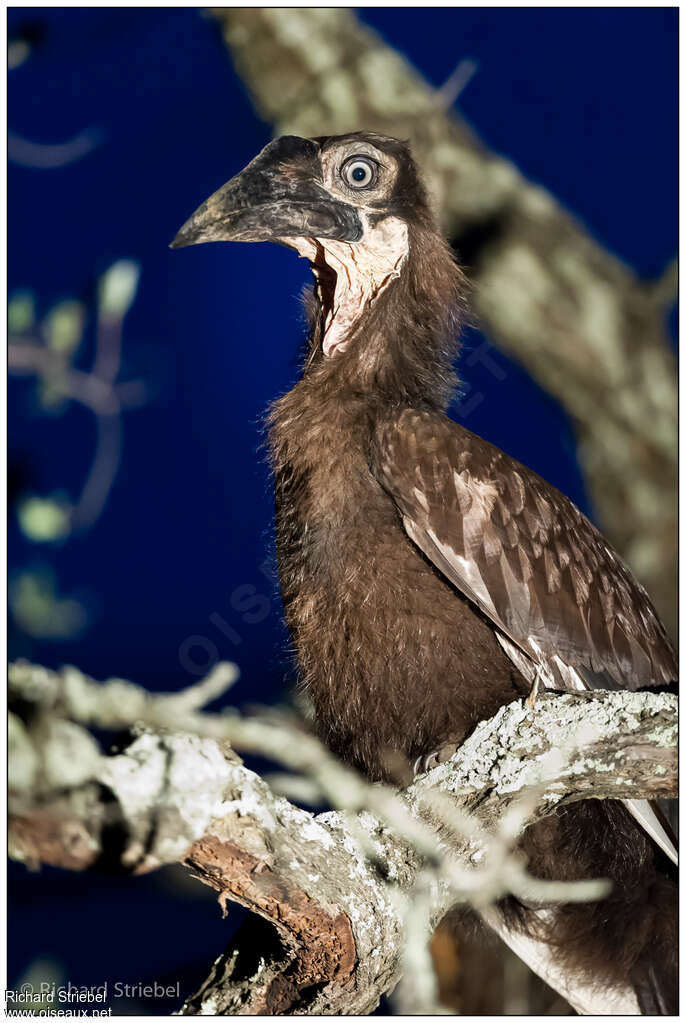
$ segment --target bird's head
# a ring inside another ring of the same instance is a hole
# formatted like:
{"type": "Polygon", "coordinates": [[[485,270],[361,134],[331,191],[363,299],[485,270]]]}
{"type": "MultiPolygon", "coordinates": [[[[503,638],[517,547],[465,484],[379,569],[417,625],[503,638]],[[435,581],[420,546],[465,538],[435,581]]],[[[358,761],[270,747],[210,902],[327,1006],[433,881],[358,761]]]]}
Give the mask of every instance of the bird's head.
{"type": "Polygon", "coordinates": [[[412,230],[433,226],[426,195],[407,143],[372,133],[360,132],[347,135],[306,139],[288,135],[269,143],[247,167],[207,199],[184,224],[171,244],[173,248],[210,241],[274,241],[292,248],[309,260],[315,276],[315,292],[321,308],[321,349],[326,358],[343,352],[347,347],[364,312],[401,273],[410,249],[412,230]]]}
{"type": "Polygon", "coordinates": [[[274,241],[294,249],[309,260],[315,278],[313,303],[310,307],[312,326],[306,372],[314,382],[332,375],[339,388],[345,379],[356,394],[371,389],[393,400],[424,401],[446,406],[455,382],[452,366],[458,347],[457,337],[464,306],[465,281],[435,223],[421,178],[407,143],[366,131],[344,135],[306,139],[288,135],[269,143],[247,167],[206,200],[181,228],[171,245],[175,248],[208,241],[274,241]]]}
{"type": "Polygon", "coordinates": [[[364,246],[370,232],[379,221],[394,215],[404,219],[415,219],[426,207],[426,198],[407,144],[394,139],[370,133],[360,132],[347,135],[306,139],[295,136],[285,136],[272,141],[239,173],[208,198],[183,225],[170,245],[174,248],[210,241],[273,241],[289,244],[292,239],[307,238],[319,241],[335,240],[364,246]]]}

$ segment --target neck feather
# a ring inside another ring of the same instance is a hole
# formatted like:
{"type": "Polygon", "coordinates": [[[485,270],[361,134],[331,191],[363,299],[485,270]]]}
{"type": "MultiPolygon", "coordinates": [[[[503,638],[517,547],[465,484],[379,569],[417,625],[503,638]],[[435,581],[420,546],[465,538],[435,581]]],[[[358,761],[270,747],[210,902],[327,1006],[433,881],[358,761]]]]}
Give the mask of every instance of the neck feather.
{"type": "MultiPolygon", "coordinates": [[[[457,382],[453,367],[458,351],[458,336],[465,308],[466,282],[448,246],[434,229],[412,226],[407,234],[402,258],[387,243],[363,252],[358,250],[351,262],[341,250],[321,249],[311,261],[317,282],[307,302],[311,329],[304,379],[327,392],[333,387],[343,398],[352,391],[395,406],[410,404],[446,409],[457,382]]],[[[381,242],[387,242],[390,227],[381,242]]]]}

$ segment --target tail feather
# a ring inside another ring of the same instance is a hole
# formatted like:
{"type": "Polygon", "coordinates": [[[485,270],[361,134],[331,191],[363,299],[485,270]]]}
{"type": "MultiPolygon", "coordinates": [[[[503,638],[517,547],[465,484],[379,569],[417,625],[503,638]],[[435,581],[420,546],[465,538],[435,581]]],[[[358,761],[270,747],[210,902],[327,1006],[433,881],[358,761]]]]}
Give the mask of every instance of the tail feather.
{"type": "Polygon", "coordinates": [[[528,967],[565,999],[579,1015],[638,1015],[643,1013],[635,988],[629,983],[620,988],[596,984],[583,975],[567,969],[556,960],[553,950],[545,943],[507,925],[496,909],[482,911],[481,917],[528,967]]]}
{"type": "Polygon", "coordinates": [[[676,838],[668,822],[656,802],[645,799],[625,799],[624,804],[635,819],[642,826],[646,832],[672,861],[676,865],[678,865],[678,854],[676,838]]]}
{"type": "Polygon", "coordinates": [[[635,993],[641,1015],[657,1015],[678,1016],[678,990],[676,978],[670,970],[665,970],[663,965],[650,961],[644,968],[638,966],[632,978],[635,993]]]}
{"type": "Polygon", "coordinates": [[[634,1013],[668,1015],[675,1013],[677,998],[677,894],[672,863],[654,845],[620,802],[590,800],[571,805],[527,829],[521,842],[534,876],[573,881],[585,877],[606,877],[613,883],[609,896],[597,902],[557,904],[546,907],[530,907],[509,896],[498,905],[503,928],[543,945],[571,994],[565,994],[553,980],[546,979],[584,1014],[608,1010],[588,1008],[578,1000],[578,992],[590,992],[594,1004],[605,996],[623,1001],[633,996],[634,1013]]]}

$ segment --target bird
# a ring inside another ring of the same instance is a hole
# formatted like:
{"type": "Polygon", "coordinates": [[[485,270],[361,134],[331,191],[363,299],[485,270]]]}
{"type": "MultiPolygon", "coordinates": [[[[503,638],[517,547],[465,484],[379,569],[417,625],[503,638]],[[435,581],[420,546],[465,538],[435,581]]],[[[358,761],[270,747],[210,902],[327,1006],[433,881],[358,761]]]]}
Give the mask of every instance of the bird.
{"type": "MultiPolygon", "coordinates": [[[[530,469],[447,416],[458,383],[455,367],[467,305],[468,283],[440,229],[409,143],[366,130],[337,136],[276,138],[192,214],[172,241],[172,248],[213,241],[277,242],[309,261],[314,281],[305,301],[309,326],[300,376],[294,387],[273,402],[267,417],[274,486],[276,552],[283,605],[301,684],[309,693],[319,734],[332,751],[374,780],[392,780],[397,758],[426,765],[442,750],[459,746],[478,724],[506,704],[529,696],[538,685],[565,690],[669,688],[677,683],[676,653],[647,594],[599,531],[569,499],[530,469]]],[[[510,930],[546,942],[556,962],[570,974],[612,990],[630,989],[642,1014],[676,1013],[676,953],[675,840],[658,809],[649,803],[589,800],[563,808],[526,830],[521,843],[533,873],[545,879],[610,878],[613,890],[604,901],[556,905],[543,913],[509,895],[497,907],[510,930]]]]}

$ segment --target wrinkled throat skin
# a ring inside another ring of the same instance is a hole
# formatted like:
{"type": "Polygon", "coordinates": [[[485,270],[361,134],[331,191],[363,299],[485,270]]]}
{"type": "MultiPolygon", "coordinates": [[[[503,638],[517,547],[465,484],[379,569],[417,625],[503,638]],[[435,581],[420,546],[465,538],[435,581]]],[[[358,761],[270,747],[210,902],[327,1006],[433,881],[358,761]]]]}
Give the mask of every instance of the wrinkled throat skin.
{"type": "Polygon", "coordinates": [[[330,358],[345,351],[354,335],[356,326],[375,301],[400,274],[408,256],[409,242],[407,224],[398,218],[391,216],[380,220],[375,224],[365,223],[364,241],[353,242],[303,237],[281,238],[283,244],[296,250],[300,256],[308,259],[315,279],[315,291],[321,307],[322,325],[322,349],[325,357],[330,358]]]}

